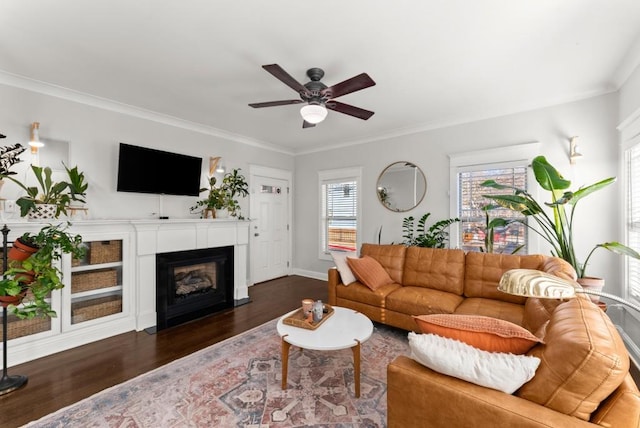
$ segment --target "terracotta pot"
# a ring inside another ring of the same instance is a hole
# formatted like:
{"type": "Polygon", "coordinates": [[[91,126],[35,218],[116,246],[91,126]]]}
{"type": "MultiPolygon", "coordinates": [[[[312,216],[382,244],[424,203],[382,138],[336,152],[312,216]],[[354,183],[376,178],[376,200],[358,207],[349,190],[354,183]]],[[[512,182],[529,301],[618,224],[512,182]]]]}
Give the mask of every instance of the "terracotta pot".
{"type": "Polygon", "coordinates": [[[22,301],[26,294],[26,292],[23,292],[15,296],[8,296],[0,295],[0,307],[6,307],[12,304],[17,305],[22,301]]]}
{"type": "MultiPolygon", "coordinates": [[[[577,278],[577,282],[581,285],[583,289],[597,291],[602,291],[605,284],[604,278],[588,277],[577,278]]],[[[599,296],[595,295],[589,295],[590,300],[597,304],[599,301],[599,296]]]]}
{"type": "Polygon", "coordinates": [[[22,242],[20,238],[19,238],[14,241],[12,246],[9,250],[7,256],[9,260],[23,261],[25,260],[34,253],[38,251],[38,248],[29,245],[22,242]]]}

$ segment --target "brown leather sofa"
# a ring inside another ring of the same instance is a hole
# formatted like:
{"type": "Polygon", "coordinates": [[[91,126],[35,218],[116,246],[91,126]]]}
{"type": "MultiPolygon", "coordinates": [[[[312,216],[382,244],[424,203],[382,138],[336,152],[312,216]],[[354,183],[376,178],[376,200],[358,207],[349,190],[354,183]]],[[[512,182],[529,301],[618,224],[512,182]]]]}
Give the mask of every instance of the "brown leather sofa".
{"type": "Polygon", "coordinates": [[[526,353],[542,359],[536,375],[512,395],[474,384],[436,372],[401,354],[388,365],[388,427],[582,427],[593,426],[616,427],[640,427],[640,393],[629,373],[629,356],[617,331],[606,314],[585,296],[568,301],[529,299],[505,294],[496,290],[499,279],[505,271],[516,268],[537,269],[566,278],[575,279],[575,270],[563,260],[545,255],[507,255],[480,253],[465,253],[461,250],[363,244],[360,254],[371,256],[383,266],[395,283],[373,290],[358,282],[343,285],[339,273],[334,267],[328,271],[329,304],[351,308],[360,311],[374,321],[419,332],[412,315],[447,313],[492,316],[520,325],[545,340],[526,353]]]}

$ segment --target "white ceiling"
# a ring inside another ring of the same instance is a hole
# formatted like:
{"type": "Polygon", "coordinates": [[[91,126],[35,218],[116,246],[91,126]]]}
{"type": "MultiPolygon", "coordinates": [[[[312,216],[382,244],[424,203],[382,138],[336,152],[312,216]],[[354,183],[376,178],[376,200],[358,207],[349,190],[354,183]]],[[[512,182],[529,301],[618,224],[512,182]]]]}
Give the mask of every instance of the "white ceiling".
{"type": "Polygon", "coordinates": [[[339,0],[311,1],[287,0],[0,0],[0,83],[16,85],[126,111],[240,141],[275,148],[288,153],[300,153],[497,116],[562,103],[617,90],[640,61],[640,0],[339,0]],[[301,83],[307,83],[306,69],[317,66],[325,70],[324,84],[330,86],[366,71],[377,85],[342,97],[337,100],[376,112],[368,121],[330,111],[326,120],[314,128],[303,129],[298,105],[253,109],[247,103],[297,98],[297,93],[260,67],[275,62],[301,83]]]}

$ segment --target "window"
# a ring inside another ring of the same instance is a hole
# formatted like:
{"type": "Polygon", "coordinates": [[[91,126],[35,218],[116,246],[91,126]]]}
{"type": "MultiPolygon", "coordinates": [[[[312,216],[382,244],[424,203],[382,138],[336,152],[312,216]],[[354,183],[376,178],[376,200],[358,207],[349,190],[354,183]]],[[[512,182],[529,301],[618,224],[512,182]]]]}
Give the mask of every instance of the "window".
{"type": "Polygon", "coordinates": [[[458,204],[459,208],[457,216],[461,220],[459,228],[462,232],[458,244],[464,251],[486,251],[485,244],[487,217],[491,220],[499,217],[510,223],[505,226],[495,228],[493,232],[493,252],[510,254],[517,250],[522,254],[526,254],[526,225],[513,220],[522,220],[526,218],[521,214],[512,210],[500,208],[486,210],[482,209],[492,202],[483,196],[487,194],[504,194],[505,190],[491,189],[480,185],[487,180],[492,179],[501,184],[527,189],[527,173],[526,166],[502,167],[493,167],[478,165],[483,169],[477,169],[458,172],[458,204]]]}
{"type": "MultiPolygon", "coordinates": [[[[640,142],[625,151],[627,178],[627,218],[626,225],[628,246],[635,249],[640,248],[640,142]]],[[[640,300],[640,261],[628,256],[627,261],[628,295],[636,300],[640,300]]]]}
{"type": "Polygon", "coordinates": [[[359,239],[358,239],[360,203],[359,199],[361,172],[359,168],[326,171],[319,172],[321,206],[320,219],[320,258],[329,259],[329,251],[357,251],[359,239]]]}
{"type": "Polygon", "coordinates": [[[461,221],[450,228],[450,246],[460,248],[466,251],[485,251],[486,217],[487,212],[490,219],[501,218],[506,220],[510,223],[503,227],[494,228],[493,239],[494,245],[493,252],[509,254],[519,247],[518,255],[537,252],[538,244],[529,233],[526,224],[512,220],[525,219],[520,213],[511,210],[499,208],[486,211],[482,208],[488,205],[492,202],[483,196],[487,194],[502,194],[510,192],[480,186],[484,181],[492,179],[502,184],[528,189],[527,183],[532,182],[531,172],[528,166],[530,162],[539,152],[539,143],[524,144],[493,149],[474,151],[450,155],[450,196],[451,201],[450,212],[452,217],[458,217],[461,221]]]}

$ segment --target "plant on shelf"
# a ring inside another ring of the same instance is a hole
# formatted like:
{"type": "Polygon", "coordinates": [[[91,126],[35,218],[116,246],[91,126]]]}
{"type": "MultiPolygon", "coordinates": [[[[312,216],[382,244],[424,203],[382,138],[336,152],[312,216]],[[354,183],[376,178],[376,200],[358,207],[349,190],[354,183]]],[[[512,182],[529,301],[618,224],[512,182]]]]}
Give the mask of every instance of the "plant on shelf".
{"type": "Polygon", "coordinates": [[[214,219],[218,210],[227,209],[230,215],[234,217],[243,218],[240,214],[240,206],[236,196],[246,197],[248,194],[248,185],[244,176],[239,173],[240,169],[236,169],[224,175],[220,184],[217,188],[218,179],[214,176],[209,177],[209,188],[200,188],[200,192],[209,191],[205,199],[198,200],[194,206],[189,209],[193,212],[201,212],[203,217],[207,217],[207,213],[212,212],[214,219]]]}
{"type": "Polygon", "coordinates": [[[414,216],[404,217],[402,225],[404,233],[403,237],[404,239],[403,244],[410,246],[414,246],[436,248],[445,248],[448,242],[449,234],[446,229],[452,224],[461,220],[458,218],[451,218],[438,221],[428,228],[426,226],[426,221],[431,214],[426,212],[419,220],[414,232],[414,216]]]}
{"type": "Polygon", "coordinates": [[[53,173],[51,167],[42,167],[31,164],[31,169],[39,186],[29,186],[12,177],[7,177],[20,186],[28,194],[17,199],[16,203],[20,208],[20,213],[22,217],[40,212],[43,205],[50,205],[56,209],[52,217],[58,218],[62,214],[67,214],[67,210],[73,201],[85,202],[83,198],[88,186],[84,180],[84,174],[77,169],[77,166],[73,168],[69,168],[64,164],[68,177],[70,181],[60,181],[54,182],[52,178],[53,173]]]}
{"type": "Polygon", "coordinates": [[[585,278],[587,265],[596,249],[603,248],[618,254],[629,256],[636,259],[640,259],[640,255],[637,251],[618,242],[606,242],[595,245],[590,251],[584,261],[580,261],[576,255],[573,239],[574,228],[573,223],[577,203],[585,197],[615,182],[615,177],[610,177],[574,191],[569,190],[571,182],[567,180],[548,162],[544,156],[534,158],[531,165],[537,182],[545,190],[549,192],[550,201],[541,203],[535,200],[527,190],[508,185],[503,185],[493,180],[486,180],[481,186],[496,189],[513,191],[508,194],[488,194],[484,196],[492,200],[500,206],[519,212],[528,218],[533,218],[538,227],[534,227],[525,221],[520,221],[531,229],[551,245],[551,254],[569,262],[575,269],[579,278],[585,278]],[[545,208],[551,210],[550,215],[545,208]]]}
{"type": "Polygon", "coordinates": [[[82,244],[82,239],[80,235],[68,232],[70,223],[44,226],[36,233],[26,232],[15,240],[34,248],[35,252],[23,260],[9,260],[9,265],[0,282],[0,296],[19,296],[18,301],[7,306],[20,319],[42,316],[56,317],[56,313],[51,307],[49,300],[51,291],[63,288],[62,275],[59,264],[63,254],[68,252],[74,258],[83,258],[86,249],[82,244]]]}

